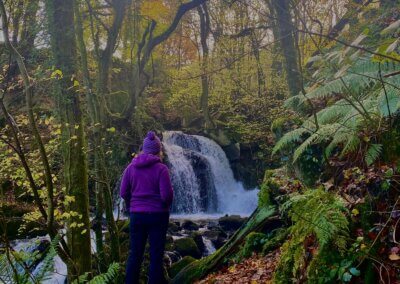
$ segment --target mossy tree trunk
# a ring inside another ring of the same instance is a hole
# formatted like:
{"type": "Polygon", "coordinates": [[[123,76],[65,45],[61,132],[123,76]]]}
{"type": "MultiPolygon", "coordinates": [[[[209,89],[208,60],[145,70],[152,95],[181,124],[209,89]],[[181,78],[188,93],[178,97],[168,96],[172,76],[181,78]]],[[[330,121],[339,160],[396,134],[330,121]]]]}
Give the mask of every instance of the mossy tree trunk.
{"type": "Polygon", "coordinates": [[[286,77],[289,89],[290,95],[293,96],[298,95],[302,88],[301,73],[298,64],[298,56],[296,48],[294,31],[294,27],[292,21],[291,8],[290,4],[290,0],[271,0],[271,6],[276,17],[276,23],[278,27],[277,32],[279,38],[281,48],[285,61],[285,65],[286,77]]]}
{"type": "MultiPolygon", "coordinates": [[[[96,214],[96,239],[99,239],[101,234],[101,224],[103,212],[105,212],[108,230],[110,234],[110,241],[111,261],[116,262],[120,262],[119,236],[113,214],[113,205],[108,167],[104,149],[105,129],[107,126],[111,126],[106,118],[108,115],[106,106],[107,102],[106,97],[110,92],[109,83],[110,71],[112,64],[112,57],[115,51],[117,44],[117,40],[122,26],[126,11],[131,3],[131,0],[112,1],[113,18],[111,25],[107,30],[107,35],[105,47],[101,49],[97,38],[94,39],[95,43],[95,53],[97,56],[98,74],[96,80],[96,94],[92,93],[89,94],[88,103],[90,103],[90,114],[93,133],[92,131],[91,141],[94,152],[93,162],[95,171],[94,173],[95,179],[96,202],[98,206],[96,214]]],[[[86,79],[87,88],[91,88],[89,73],[87,70],[87,58],[83,35],[83,31],[79,31],[80,50],[82,55],[82,65],[86,79]]],[[[93,17],[95,12],[89,5],[89,11],[93,17]]],[[[81,22],[79,17],[76,19],[81,22]]],[[[77,23],[80,27],[83,25],[77,23]]]]}
{"type": "Polygon", "coordinates": [[[88,176],[86,151],[87,147],[85,139],[82,110],[81,112],[80,98],[76,82],[77,63],[76,65],[77,51],[74,24],[74,17],[73,0],[46,0],[46,8],[54,63],[56,70],[60,70],[62,74],[57,81],[57,110],[62,126],[61,143],[62,153],[64,164],[64,176],[66,191],[67,195],[74,197],[75,201],[70,204],[68,210],[76,215],[70,218],[67,224],[67,241],[70,248],[72,262],[68,264],[68,276],[69,282],[81,275],[92,270],[91,252],[89,208],[88,176]]]}

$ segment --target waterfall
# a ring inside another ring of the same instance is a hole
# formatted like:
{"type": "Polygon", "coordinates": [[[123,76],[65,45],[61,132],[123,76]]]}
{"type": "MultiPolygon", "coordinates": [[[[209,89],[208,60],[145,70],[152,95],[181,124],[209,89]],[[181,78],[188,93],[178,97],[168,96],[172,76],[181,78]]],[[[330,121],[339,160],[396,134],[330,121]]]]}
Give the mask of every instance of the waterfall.
{"type": "Polygon", "coordinates": [[[215,142],[205,137],[194,135],[189,135],[176,131],[168,131],[163,133],[163,144],[165,153],[167,157],[166,162],[169,166],[171,171],[171,179],[173,184],[175,195],[172,211],[175,213],[214,213],[239,214],[246,215],[251,213],[257,207],[257,190],[245,190],[242,184],[235,180],[227,158],[221,147],[215,142]]]}
{"type": "Polygon", "coordinates": [[[203,236],[202,235],[202,239],[204,244],[205,249],[204,252],[204,256],[207,256],[213,254],[216,250],[211,240],[203,236]]]}
{"type": "MultiPolygon", "coordinates": [[[[47,236],[15,241],[13,246],[12,246],[14,250],[21,253],[25,253],[31,255],[34,253],[43,253],[47,248],[50,244],[50,239],[48,235],[47,236]]],[[[67,274],[67,268],[65,263],[61,259],[57,254],[54,258],[53,272],[50,272],[47,279],[44,280],[40,283],[49,284],[64,284],[66,280],[67,274]]],[[[45,256],[43,255],[41,259],[39,259],[34,263],[28,263],[26,260],[24,263],[29,270],[33,277],[36,277],[41,271],[43,264],[44,266],[43,260],[45,256]]],[[[18,272],[23,273],[27,269],[23,267],[16,262],[12,263],[16,268],[18,272]]],[[[8,277],[13,275],[2,275],[8,278],[8,277]]]]}

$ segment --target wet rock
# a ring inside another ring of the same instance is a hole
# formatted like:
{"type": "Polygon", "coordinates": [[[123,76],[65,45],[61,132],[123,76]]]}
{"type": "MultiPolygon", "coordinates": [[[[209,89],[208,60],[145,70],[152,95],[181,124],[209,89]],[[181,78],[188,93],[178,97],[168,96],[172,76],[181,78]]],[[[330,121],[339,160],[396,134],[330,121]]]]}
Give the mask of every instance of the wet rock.
{"type": "Polygon", "coordinates": [[[165,251],[164,257],[164,261],[167,267],[170,267],[175,263],[182,259],[182,258],[178,252],[174,251],[165,251]]]}
{"type": "Polygon", "coordinates": [[[218,227],[212,227],[209,231],[205,231],[203,234],[203,236],[211,240],[211,241],[216,249],[218,249],[224,245],[224,244],[227,240],[228,235],[220,228],[218,227]]]}
{"type": "Polygon", "coordinates": [[[189,231],[197,231],[199,228],[199,226],[194,222],[190,220],[187,220],[182,223],[182,228],[189,231]]]}
{"type": "Polygon", "coordinates": [[[222,147],[229,161],[232,162],[239,161],[240,159],[240,144],[238,143],[233,143],[226,146],[222,147]]]}
{"type": "Polygon", "coordinates": [[[216,189],[214,183],[214,179],[209,161],[201,154],[197,152],[189,150],[185,150],[185,155],[190,161],[196,176],[197,180],[199,184],[200,194],[200,210],[210,212],[215,212],[217,208],[217,202],[216,189]]]}
{"type": "Polygon", "coordinates": [[[200,251],[201,251],[202,254],[204,254],[205,248],[205,246],[202,235],[198,232],[195,232],[192,236],[192,237],[200,251]]]}
{"type": "Polygon", "coordinates": [[[218,221],[218,222],[222,229],[226,231],[234,231],[240,228],[242,225],[246,220],[246,218],[242,218],[241,216],[237,215],[229,215],[231,216],[225,215],[227,216],[221,217],[218,221]]]}
{"type": "Polygon", "coordinates": [[[179,222],[170,222],[168,228],[168,233],[172,234],[175,233],[179,232],[181,230],[179,222]]]}
{"type": "Polygon", "coordinates": [[[201,257],[201,253],[196,243],[193,239],[194,238],[186,237],[188,238],[183,238],[175,240],[175,250],[182,256],[191,256],[198,259],[201,257]]]}

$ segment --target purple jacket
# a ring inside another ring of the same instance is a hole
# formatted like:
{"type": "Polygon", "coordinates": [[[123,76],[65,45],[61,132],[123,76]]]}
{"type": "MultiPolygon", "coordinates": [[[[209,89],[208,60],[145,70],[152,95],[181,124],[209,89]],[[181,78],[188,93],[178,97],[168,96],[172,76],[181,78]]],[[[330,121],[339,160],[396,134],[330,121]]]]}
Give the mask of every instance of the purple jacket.
{"type": "Polygon", "coordinates": [[[161,162],[161,159],[157,156],[149,154],[141,154],[133,159],[129,166],[125,169],[121,183],[120,194],[129,206],[129,212],[168,212],[173,199],[173,191],[167,166],[161,162]]]}

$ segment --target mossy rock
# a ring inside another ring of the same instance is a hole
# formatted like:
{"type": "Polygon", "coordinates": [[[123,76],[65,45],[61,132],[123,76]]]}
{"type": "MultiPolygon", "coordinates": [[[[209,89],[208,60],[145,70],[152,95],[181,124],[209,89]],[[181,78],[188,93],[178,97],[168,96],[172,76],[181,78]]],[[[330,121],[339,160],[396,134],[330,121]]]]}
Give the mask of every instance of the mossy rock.
{"type": "Polygon", "coordinates": [[[212,254],[199,260],[192,262],[180,271],[171,281],[172,284],[186,284],[193,283],[197,280],[201,279],[208,274],[226,263],[226,260],[230,258],[237,250],[248,234],[256,230],[260,227],[269,222],[270,218],[275,219],[274,215],[276,211],[275,207],[259,207],[247,220],[246,224],[232,236],[230,240],[222,247],[212,254]]]}
{"type": "Polygon", "coordinates": [[[168,231],[171,235],[171,233],[175,233],[181,230],[180,226],[178,224],[180,223],[176,222],[170,222],[168,226],[168,231]]]}
{"type": "Polygon", "coordinates": [[[197,259],[201,257],[201,253],[193,238],[183,238],[175,240],[175,250],[182,256],[192,256],[193,258],[197,258],[197,259]]]}
{"type": "Polygon", "coordinates": [[[195,242],[197,246],[201,252],[202,254],[205,250],[205,246],[202,235],[198,232],[194,232],[196,233],[193,233],[191,237],[192,237],[195,242]]]}
{"type": "Polygon", "coordinates": [[[169,276],[172,278],[176,276],[181,270],[191,263],[195,261],[196,261],[196,259],[190,256],[185,256],[179,261],[173,264],[169,270],[168,271],[169,276]]]}
{"type": "Polygon", "coordinates": [[[185,220],[182,224],[182,228],[189,231],[197,231],[199,228],[199,226],[194,222],[190,220],[185,220]]]}

